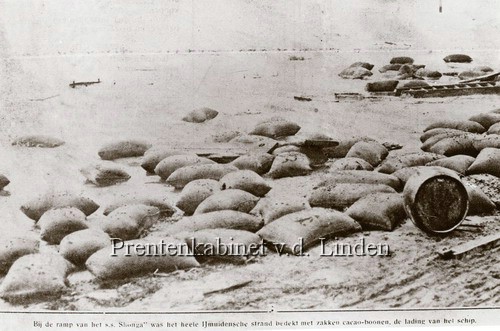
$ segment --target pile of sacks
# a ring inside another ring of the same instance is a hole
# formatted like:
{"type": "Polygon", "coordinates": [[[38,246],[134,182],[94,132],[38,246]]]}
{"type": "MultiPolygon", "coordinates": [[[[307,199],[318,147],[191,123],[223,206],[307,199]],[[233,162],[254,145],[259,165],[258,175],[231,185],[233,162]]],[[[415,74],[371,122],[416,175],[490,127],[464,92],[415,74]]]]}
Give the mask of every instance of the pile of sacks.
{"type": "Polygon", "coordinates": [[[379,72],[385,74],[385,76],[394,77],[394,79],[385,81],[377,82],[377,84],[373,83],[371,85],[367,84],[366,89],[370,92],[392,92],[398,86],[405,88],[429,87],[429,84],[424,80],[436,80],[441,78],[442,74],[435,70],[426,69],[426,66],[421,64],[414,64],[414,59],[410,57],[402,56],[400,57],[395,57],[391,59],[390,64],[384,66],[379,69],[379,72]],[[407,81],[400,84],[400,81],[407,81]]]}
{"type": "MultiPolygon", "coordinates": [[[[491,148],[485,147],[493,144],[492,136],[481,136],[483,140],[479,140],[483,149],[476,159],[467,155],[456,155],[449,157],[436,151],[428,151],[404,154],[394,151],[388,151],[385,146],[368,137],[357,137],[341,141],[338,146],[329,150],[329,156],[337,159],[329,166],[329,173],[325,179],[316,186],[309,198],[309,202],[312,207],[332,208],[340,211],[344,211],[355,219],[365,229],[392,230],[398,223],[406,217],[403,208],[403,200],[400,193],[411,176],[421,173],[422,170],[431,168],[439,172],[464,174],[487,173],[498,176],[498,164],[499,158],[491,148]],[[357,218],[353,213],[353,209],[358,213],[357,218]]],[[[496,206],[479,188],[466,183],[466,187],[470,198],[469,215],[478,214],[490,214],[496,210],[496,206]]],[[[480,124],[474,122],[471,128],[480,124]]]]}
{"type": "MultiPolygon", "coordinates": [[[[289,254],[298,254],[297,243],[302,239],[302,250],[312,247],[323,238],[346,236],[356,232],[373,230],[392,231],[406,216],[401,193],[407,180],[424,166],[467,174],[487,163],[488,173],[498,175],[492,164],[498,164],[498,149],[491,146],[495,134],[485,135],[485,130],[495,127],[497,112],[474,117],[465,123],[440,124],[427,130],[425,140],[433,139],[432,130],[460,130],[462,136],[474,135],[473,145],[479,154],[476,159],[466,153],[449,156],[436,150],[415,153],[399,154],[369,137],[355,137],[341,141],[338,146],[322,149],[325,157],[335,159],[328,167],[326,176],[304,197],[291,194],[270,195],[274,180],[285,177],[306,176],[315,170],[307,154],[310,146],[285,145],[268,153],[250,153],[225,164],[173,149],[151,147],[147,142],[123,141],[104,146],[98,153],[103,160],[143,156],[141,165],[147,172],[156,174],[161,180],[179,190],[174,207],[167,201],[151,198],[135,198],[125,199],[103,208],[103,213],[91,222],[87,218],[101,207],[91,199],[67,192],[48,193],[24,204],[20,210],[34,221],[38,237],[8,238],[0,248],[0,272],[7,274],[0,287],[0,297],[14,302],[58,296],[68,290],[66,279],[68,274],[79,268],[86,268],[101,282],[160,271],[166,272],[197,267],[205,261],[220,260],[232,263],[244,263],[252,258],[252,252],[259,249],[262,241],[289,254]],[[162,243],[179,247],[185,244],[195,256],[188,254],[167,254],[144,257],[143,251],[121,249],[113,252],[111,238],[116,238],[125,246],[143,247],[152,246],[160,253],[162,243]],[[224,245],[237,244],[242,250],[229,255],[217,251],[201,249],[195,244],[224,245]],[[39,252],[40,240],[56,247],[58,252],[39,252]],[[165,222],[179,210],[183,213],[177,222],[165,222]],[[160,227],[161,231],[155,231],[154,226],[160,227]]],[[[249,134],[236,137],[234,141],[241,144],[292,141],[301,128],[296,123],[280,118],[273,118],[257,125],[249,134]]],[[[496,206],[478,187],[468,186],[470,202],[469,214],[495,212],[496,206]]],[[[88,179],[97,185],[109,185],[113,181],[109,178],[126,178],[113,170],[113,162],[87,170],[88,179]]]]}
{"type": "Polygon", "coordinates": [[[183,243],[178,238],[166,237],[154,239],[140,237],[163,217],[172,216],[174,209],[168,203],[152,199],[125,201],[104,208],[104,215],[91,223],[86,217],[99,210],[99,205],[87,197],[67,192],[44,194],[22,205],[21,211],[35,222],[34,226],[39,238],[25,237],[13,237],[3,241],[0,247],[0,272],[7,274],[0,287],[0,295],[3,299],[15,302],[23,302],[57,297],[68,290],[66,279],[68,274],[82,268],[86,268],[100,280],[118,279],[156,271],[170,272],[175,270],[196,267],[200,265],[193,256],[173,255],[146,257],[136,255],[126,256],[126,250],[118,251],[116,256],[112,256],[112,238],[143,246],[152,243],[159,243],[161,239],[170,244],[183,243]],[[50,245],[57,245],[57,250],[46,250],[41,252],[39,248],[41,240],[50,245]]]}
{"type": "Polygon", "coordinates": [[[340,72],[339,76],[345,79],[364,79],[365,77],[369,77],[373,75],[374,74],[370,71],[373,69],[374,65],[367,62],[356,62],[340,72]]]}
{"type": "MultiPolygon", "coordinates": [[[[413,88],[428,87],[429,85],[425,80],[438,80],[444,75],[436,70],[427,69],[425,65],[418,64],[414,64],[414,59],[407,56],[398,56],[391,59],[389,64],[380,67],[378,71],[384,75],[388,80],[379,81],[367,83],[366,88],[367,92],[393,92],[397,87],[408,88],[413,88]]],[[[365,62],[356,62],[340,72],[339,76],[345,79],[362,79],[367,78],[373,75],[372,70],[375,65],[365,62]]],[[[458,76],[459,79],[464,80],[476,78],[493,72],[492,68],[488,66],[477,66],[459,73],[457,72],[447,74],[449,75],[458,76]]],[[[471,63],[473,59],[469,56],[464,54],[453,54],[446,56],[443,60],[447,63],[471,63]]]]}
{"type": "MultiPolygon", "coordinates": [[[[134,198],[123,200],[103,208],[103,213],[91,222],[86,218],[101,207],[90,198],[68,192],[46,193],[22,205],[21,211],[35,222],[37,238],[8,238],[0,249],[0,263],[3,272],[7,274],[0,287],[0,297],[14,302],[58,296],[68,290],[66,279],[68,274],[79,268],[86,268],[99,280],[104,281],[129,277],[157,271],[166,272],[199,266],[199,261],[206,257],[228,260],[235,263],[245,262],[249,258],[247,250],[240,255],[219,256],[205,252],[197,252],[198,256],[184,255],[169,255],[145,257],[135,251],[128,257],[125,250],[118,250],[113,257],[111,238],[116,238],[126,245],[143,246],[163,242],[173,245],[189,244],[194,237],[199,242],[214,244],[219,241],[257,247],[261,242],[261,237],[257,233],[264,225],[292,213],[312,209],[304,199],[273,199],[265,196],[272,188],[268,180],[290,176],[306,175],[312,170],[307,156],[299,151],[289,151],[243,155],[229,164],[219,164],[211,160],[192,154],[154,149],[147,143],[139,141],[119,141],[102,147],[97,153],[104,163],[81,169],[87,180],[98,186],[112,185],[131,177],[111,161],[121,158],[144,156],[142,166],[147,170],[152,170],[169,185],[181,190],[176,206],[185,213],[179,221],[168,226],[167,234],[147,233],[152,227],[170,217],[178,210],[166,201],[150,198],[144,199],[134,198]],[[58,250],[39,251],[41,241],[54,246],[58,250]],[[267,180],[260,175],[266,175],[267,180]]],[[[251,133],[237,138],[240,143],[248,142],[254,144],[264,140],[285,139],[296,134],[300,129],[299,125],[286,120],[274,118],[258,124],[251,133]]],[[[315,217],[320,217],[317,225],[311,224],[312,232],[324,228],[324,222],[332,223],[345,222],[326,210],[316,209],[310,212],[315,217]]],[[[353,222],[350,227],[357,230],[357,225],[353,222]]],[[[347,229],[342,224],[343,234],[347,229]]],[[[191,250],[196,250],[196,246],[190,246],[191,250]]]]}
{"type": "Polygon", "coordinates": [[[442,155],[447,157],[445,160],[437,161],[433,165],[445,166],[463,175],[480,174],[488,174],[500,177],[500,170],[498,166],[500,159],[500,110],[494,110],[492,111],[475,115],[465,121],[457,120],[439,121],[428,126],[421,137],[422,144],[421,150],[442,155]]]}

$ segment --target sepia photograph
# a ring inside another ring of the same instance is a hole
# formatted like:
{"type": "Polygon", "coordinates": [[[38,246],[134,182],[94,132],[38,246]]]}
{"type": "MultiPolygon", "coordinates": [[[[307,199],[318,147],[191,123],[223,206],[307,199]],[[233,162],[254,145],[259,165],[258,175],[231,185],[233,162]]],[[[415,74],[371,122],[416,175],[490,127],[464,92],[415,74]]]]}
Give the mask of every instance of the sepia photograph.
{"type": "Polygon", "coordinates": [[[0,330],[194,330],[389,327],[478,327],[500,323],[500,0],[0,0],[0,330]]]}

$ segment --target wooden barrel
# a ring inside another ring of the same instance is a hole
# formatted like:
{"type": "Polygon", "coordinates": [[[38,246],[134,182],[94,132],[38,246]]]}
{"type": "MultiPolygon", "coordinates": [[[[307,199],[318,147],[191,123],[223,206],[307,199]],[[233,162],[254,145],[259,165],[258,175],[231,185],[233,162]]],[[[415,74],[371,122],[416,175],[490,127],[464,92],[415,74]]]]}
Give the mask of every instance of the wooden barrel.
{"type": "Polygon", "coordinates": [[[434,170],[421,170],[409,179],[404,188],[404,206],[408,215],[416,226],[428,233],[438,234],[450,232],[460,225],[466,216],[469,205],[469,201],[467,191],[460,179],[454,172],[434,170]]]}

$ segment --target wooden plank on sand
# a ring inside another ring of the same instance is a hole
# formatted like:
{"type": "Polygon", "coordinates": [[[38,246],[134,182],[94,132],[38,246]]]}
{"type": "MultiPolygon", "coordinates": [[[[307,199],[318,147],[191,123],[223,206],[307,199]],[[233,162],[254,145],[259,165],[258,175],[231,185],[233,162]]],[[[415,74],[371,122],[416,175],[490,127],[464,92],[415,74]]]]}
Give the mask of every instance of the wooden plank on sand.
{"type": "Polygon", "coordinates": [[[450,248],[446,248],[439,252],[438,253],[442,258],[447,259],[459,259],[473,252],[488,250],[492,250],[500,246],[500,232],[495,234],[473,240],[450,248]]]}

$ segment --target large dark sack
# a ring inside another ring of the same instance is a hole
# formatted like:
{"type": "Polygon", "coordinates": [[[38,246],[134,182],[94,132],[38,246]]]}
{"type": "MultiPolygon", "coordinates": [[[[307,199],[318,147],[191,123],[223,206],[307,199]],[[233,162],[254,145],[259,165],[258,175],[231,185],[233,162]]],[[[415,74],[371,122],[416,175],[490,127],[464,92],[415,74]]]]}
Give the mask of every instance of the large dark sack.
{"type": "Polygon", "coordinates": [[[82,211],[87,216],[95,212],[100,206],[88,198],[84,197],[68,192],[58,192],[54,193],[47,193],[39,196],[22,205],[20,209],[25,215],[37,222],[43,214],[50,209],[70,207],[74,207],[82,211]]]}
{"type": "Polygon", "coordinates": [[[406,218],[406,213],[404,207],[404,201],[401,194],[387,193],[374,193],[360,199],[347,209],[345,213],[359,223],[363,230],[373,230],[392,231],[396,225],[406,218]]]}
{"type": "Polygon", "coordinates": [[[332,147],[324,148],[323,151],[327,157],[332,158],[344,158],[352,147],[357,143],[361,141],[375,141],[374,139],[369,137],[363,136],[353,137],[347,139],[343,139],[339,141],[339,145],[332,147]]]}
{"type": "Polygon", "coordinates": [[[185,154],[183,155],[178,155],[170,156],[166,158],[159,162],[157,166],[155,167],[154,172],[164,180],[168,178],[174,171],[183,167],[195,165],[210,164],[215,164],[216,162],[206,158],[200,157],[195,154],[185,154]]]}
{"type": "Polygon", "coordinates": [[[263,222],[262,218],[242,212],[231,210],[223,210],[203,214],[195,215],[188,217],[183,217],[177,222],[168,227],[167,230],[169,235],[173,235],[182,232],[191,232],[206,229],[210,229],[221,228],[243,230],[253,232],[255,232],[263,226],[263,222]]]}
{"type": "Polygon", "coordinates": [[[101,159],[106,160],[112,160],[122,158],[143,156],[144,154],[151,146],[150,144],[145,142],[133,140],[127,140],[108,144],[103,147],[97,152],[101,159]]]}
{"type": "Polygon", "coordinates": [[[466,120],[443,120],[432,123],[424,129],[424,132],[437,128],[446,128],[455,129],[468,132],[475,133],[484,133],[486,130],[482,125],[474,121],[466,120]]]}
{"type": "Polygon", "coordinates": [[[127,205],[116,209],[103,219],[100,225],[103,231],[104,231],[112,238],[118,238],[125,240],[137,239],[143,231],[147,230],[159,220],[159,209],[155,207],[137,204],[138,205],[127,205]]]}
{"type": "Polygon", "coordinates": [[[64,237],[70,233],[88,228],[85,214],[81,211],[73,207],[67,207],[69,208],[52,209],[44,213],[36,225],[40,227],[40,235],[42,240],[44,240],[50,244],[59,244],[64,237]]]}
{"type": "Polygon", "coordinates": [[[368,70],[372,70],[374,66],[375,65],[365,62],[356,62],[352,64],[351,63],[350,67],[360,67],[364,68],[368,70]]]}
{"type": "Polygon", "coordinates": [[[401,155],[394,155],[387,157],[376,171],[383,173],[391,174],[396,171],[403,168],[416,166],[420,166],[425,165],[430,162],[445,157],[442,155],[431,153],[421,152],[423,153],[413,153],[401,155]]]}
{"type": "Polygon", "coordinates": [[[212,259],[220,260],[233,263],[245,263],[259,252],[262,242],[261,238],[256,234],[248,231],[228,229],[205,229],[184,235],[185,240],[188,245],[197,258],[212,259]]]}
{"type": "Polygon", "coordinates": [[[267,224],[285,215],[295,212],[311,208],[307,200],[305,199],[295,198],[288,196],[281,198],[271,198],[271,197],[260,199],[259,201],[249,214],[251,214],[261,218],[264,220],[264,224],[267,224]]]}
{"type": "Polygon", "coordinates": [[[414,89],[418,88],[429,87],[430,85],[426,82],[422,80],[414,80],[410,81],[403,83],[401,87],[404,88],[410,88],[414,89]]]}
{"type": "Polygon", "coordinates": [[[220,179],[220,187],[222,190],[231,189],[237,189],[245,191],[250,193],[258,197],[263,197],[271,190],[271,186],[260,176],[256,173],[252,171],[248,170],[241,170],[230,173],[226,175],[220,179]]]}
{"type": "Polygon", "coordinates": [[[158,208],[160,212],[160,217],[171,217],[176,211],[176,210],[169,201],[166,201],[165,198],[133,197],[126,197],[121,199],[116,202],[110,204],[103,210],[103,214],[107,215],[118,208],[128,205],[141,205],[152,206],[158,208]]]}
{"type": "Polygon", "coordinates": [[[432,137],[444,134],[454,134],[458,135],[464,133],[464,131],[455,129],[445,128],[434,128],[436,129],[431,129],[423,133],[420,137],[420,141],[423,143],[425,142],[432,137]]]}
{"type": "Polygon", "coordinates": [[[215,180],[209,179],[201,179],[199,180],[195,180],[187,184],[183,189],[176,204],[177,207],[183,211],[185,215],[192,215],[201,202],[202,202],[207,198],[217,192],[220,191],[219,182],[215,180]]]}
{"type": "Polygon", "coordinates": [[[465,183],[464,185],[467,191],[469,199],[469,204],[468,215],[488,215],[494,213],[496,209],[496,205],[480,188],[475,185],[469,183],[465,183]]]}
{"type": "Polygon", "coordinates": [[[0,175],[0,191],[6,186],[10,183],[10,180],[5,176],[1,174],[0,175]]]}
{"type": "Polygon", "coordinates": [[[107,247],[111,244],[111,240],[108,234],[99,229],[91,228],[74,232],[66,236],[61,240],[59,248],[59,253],[66,259],[76,265],[79,266],[83,265],[90,256],[100,249],[107,247]]]}
{"type": "Polygon", "coordinates": [[[485,75],[485,73],[480,71],[466,70],[464,71],[463,71],[458,74],[458,78],[461,80],[467,80],[472,79],[485,75]]]}
{"type": "Polygon", "coordinates": [[[448,63],[452,62],[457,63],[468,63],[472,62],[472,58],[470,56],[463,54],[452,54],[447,56],[443,59],[443,60],[448,63]]]}
{"type": "Polygon", "coordinates": [[[336,171],[359,170],[364,170],[371,171],[374,169],[371,164],[360,158],[347,157],[345,158],[339,159],[334,162],[330,165],[329,170],[331,172],[336,171]]]}
{"type": "Polygon", "coordinates": [[[301,249],[306,250],[317,243],[321,240],[335,237],[348,235],[361,230],[360,225],[350,217],[343,213],[337,211],[320,208],[313,208],[286,215],[268,224],[256,233],[267,242],[282,246],[283,252],[293,254],[300,254],[301,249]]]}
{"type": "Polygon", "coordinates": [[[283,153],[275,157],[274,161],[268,174],[270,177],[276,179],[286,177],[301,176],[306,175],[312,170],[310,166],[310,160],[306,155],[299,152],[286,152],[288,153],[283,153]]]}
{"type": "Polygon", "coordinates": [[[366,195],[373,193],[397,193],[392,187],[386,185],[380,184],[341,183],[335,185],[321,186],[314,189],[309,199],[309,204],[313,207],[317,207],[330,208],[340,210],[350,207],[355,202],[366,195]]]}
{"type": "Polygon", "coordinates": [[[492,148],[484,148],[479,154],[476,159],[469,168],[466,173],[469,175],[474,174],[490,174],[497,177],[500,177],[500,149],[492,148]]]}
{"type": "Polygon", "coordinates": [[[194,213],[194,215],[207,213],[215,211],[228,210],[233,210],[248,213],[253,209],[258,202],[259,198],[252,194],[242,190],[236,189],[229,189],[214,193],[199,204],[194,213]]]}
{"type": "Polygon", "coordinates": [[[38,253],[34,254],[24,255],[15,261],[9,270],[0,287],[0,297],[5,300],[14,302],[25,303],[32,301],[44,299],[45,300],[58,297],[68,289],[66,285],[66,277],[75,267],[60,255],[55,253],[38,253]]]}
{"type": "Polygon", "coordinates": [[[39,249],[39,241],[33,238],[21,237],[13,237],[4,239],[0,243],[0,275],[6,273],[14,262],[19,258],[25,255],[37,253],[39,249]]]}
{"type": "Polygon", "coordinates": [[[405,79],[412,78],[413,78],[413,74],[414,74],[416,70],[414,70],[413,66],[408,64],[404,64],[406,65],[402,65],[399,70],[400,77],[405,77],[405,79]]]}
{"type": "Polygon", "coordinates": [[[463,135],[445,138],[437,142],[431,147],[429,148],[429,152],[446,156],[463,155],[476,156],[478,152],[477,151],[474,145],[475,140],[477,139],[477,135],[473,134],[465,134],[463,135]]]}
{"type": "Polygon", "coordinates": [[[388,152],[387,148],[380,144],[376,142],[365,142],[361,141],[352,146],[352,147],[349,151],[346,156],[347,157],[361,158],[369,163],[374,167],[378,166],[387,156],[388,152]]]}
{"type": "Polygon", "coordinates": [[[87,181],[97,186],[107,186],[114,185],[119,183],[128,181],[131,177],[127,172],[120,167],[115,165],[97,165],[93,166],[89,166],[82,169],[80,171],[87,181]]]}
{"type": "Polygon", "coordinates": [[[373,75],[373,73],[369,70],[365,68],[361,67],[348,67],[350,68],[346,68],[339,73],[339,77],[346,79],[364,79],[365,77],[369,77],[373,75]]]}
{"type": "Polygon", "coordinates": [[[23,136],[16,139],[11,144],[15,146],[26,147],[52,148],[62,146],[65,142],[62,140],[54,137],[43,135],[30,135],[26,136],[23,136]]]}
{"type": "MultiPolygon", "coordinates": [[[[448,138],[452,138],[454,137],[467,135],[467,133],[463,131],[457,130],[453,130],[453,132],[445,132],[438,134],[434,135],[430,137],[422,144],[421,149],[422,150],[428,152],[429,152],[432,147],[437,143],[442,140],[448,138]]],[[[429,131],[429,132],[434,130],[438,129],[434,129],[429,131]]]]}
{"type": "Polygon", "coordinates": [[[300,126],[294,122],[281,118],[274,118],[257,124],[255,128],[250,132],[251,135],[255,135],[264,136],[270,138],[275,138],[295,135],[300,129],[300,126]]]}
{"type": "Polygon", "coordinates": [[[122,243],[116,242],[115,246],[111,246],[103,248],[91,255],[87,260],[85,264],[88,270],[98,279],[102,281],[113,280],[119,280],[131,277],[149,274],[156,271],[161,272],[171,272],[177,270],[187,269],[199,267],[199,264],[189,251],[189,249],[184,241],[180,239],[169,237],[152,237],[128,241],[122,243]],[[127,247],[134,247],[137,249],[130,249],[128,253],[127,247]],[[151,256],[145,256],[147,252],[152,252],[151,256]],[[124,248],[120,248],[123,243],[124,248]]]}
{"type": "Polygon", "coordinates": [[[427,166],[437,166],[447,168],[455,171],[460,174],[464,175],[469,167],[474,162],[475,158],[467,155],[457,155],[433,161],[427,164],[427,166]]]}
{"type": "Polygon", "coordinates": [[[386,80],[384,81],[380,81],[367,83],[365,89],[369,92],[391,92],[395,90],[399,82],[398,80],[386,80]]]}
{"type": "Polygon", "coordinates": [[[486,137],[480,136],[475,139],[474,138],[473,145],[474,147],[477,152],[479,152],[486,148],[500,148],[500,135],[494,134],[490,134],[492,135],[487,135],[486,137]]]}
{"type": "Polygon", "coordinates": [[[469,118],[470,121],[474,121],[478,123],[488,130],[491,126],[495,124],[500,122],[500,114],[493,113],[489,112],[484,112],[486,113],[481,113],[473,116],[469,118]]]}
{"type": "Polygon", "coordinates": [[[149,173],[154,173],[154,170],[160,161],[170,156],[185,154],[182,151],[173,149],[171,147],[159,146],[157,147],[153,147],[149,149],[145,152],[141,163],[141,167],[149,173]]]}
{"type": "Polygon", "coordinates": [[[241,170],[250,170],[255,172],[260,175],[267,173],[270,169],[274,160],[275,156],[267,153],[254,153],[247,155],[243,155],[234,160],[230,164],[236,167],[241,170]]]}
{"type": "Polygon", "coordinates": [[[402,65],[403,64],[388,64],[390,65],[385,65],[378,69],[380,73],[385,73],[389,71],[399,71],[402,65]]]}
{"type": "Polygon", "coordinates": [[[210,108],[204,107],[202,108],[196,109],[190,112],[184,117],[181,119],[186,122],[197,123],[202,123],[206,121],[210,120],[214,118],[218,115],[218,111],[215,110],[210,108]]]}
{"type": "Polygon", "coordinates": [[[316,186],[318,187],[327,186],[331,186],[337,184],[345,183],[374,184],[381,184],[389,186],[397,190],[402,189],[400,181],[397,177],[387,174],[377,172],[358,170],[353,170],[351,171],[348,170],[344,171],[331,172],[324,177],[327,177],[316,186]]]}
{"type": "Polygon", "coordinates": [[[231,165],[225,164],[204,164],[202,165],[195,165],[183,167],[175,171],[167,178],[166,182],[171,185],[178,189],[185,187],[189,182],[199,179],[208,179],[219,180],[225,175],[239,169],[231,165]]]}
{"type": "Polygon", "coordinates": [[[410,65],[414,63],[414,59],[410,57],[404,56],[400,56],[398,57],[394,57],[390,60],[390,64],[410,64],[410,65]]]}
{"type": "Polygon", "coordinates": [[[420,78],[437,79],[441,78],[442,76],[442,75],[439,71],[422,68],[420,69],[419,69],[415,72],[415,76],[420,78]]]}

